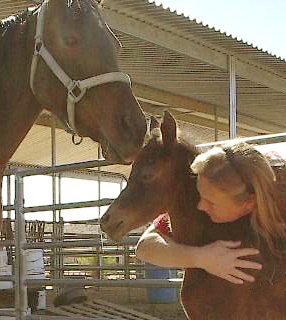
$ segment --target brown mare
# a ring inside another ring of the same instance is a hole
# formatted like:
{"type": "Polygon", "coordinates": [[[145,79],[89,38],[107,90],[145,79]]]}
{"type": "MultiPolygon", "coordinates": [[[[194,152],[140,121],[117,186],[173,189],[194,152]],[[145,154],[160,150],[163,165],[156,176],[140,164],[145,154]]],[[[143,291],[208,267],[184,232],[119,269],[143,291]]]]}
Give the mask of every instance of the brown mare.
{"type": "MultiPolygon", "coordinates": [[[[32,12],[27,11],[19,15],[13,20],[0,23],[0,141],[0,172],[1,178],[7,163],[32,126],[44,107],[60,118],[70,131],[82,137],[89,137],[93,140],[101,143],[106,158],[119,163],[128,163],[132,160],[142,144],[146,130],[146,124],[144,115],[130,88],[130,79],[127,75],[119,71],[117,56],[120,44],[103,19],[98,4],[95,0],[47,0],[32,12]]],[[[2,216],[0,212],[0,227],[2,220],[2,216]]]]}
{"type": "Polygon", "coordinates": [[[176,135],[176,122],[170,114],[165,114],[161,129],[162,140],[154,136],[149,142],[139,153],[134,163],[127,187],[122,192],[102,218],[101,227],[112,239],[119,240],[131,230],[147,223],[162,213],[169,212],[172,230],[175,241],[189,245],[200,246],[219,239],[228,240],[242,240],[242,246],[251,246],[259,248],[260,254],[258,259],[264,266],[263,271],[255,271],[256,283],[246,283],[242,285],[235,285],[208,273],[201,269],[187,269],[181,291],[181,299],[188,318],[194,320],[205,320],[209,319],[218,320],[271,320],[286,319],[286,298],[285,294],[286,284],[285,267],[286,263],[271,254],[269,249],[263,240],[258,238],[250,226],[249,218],[245,217],[233,223],[216,224],[211,222],[208,216],[197,209],[199,195],[196,189],[196,179],[190,170],[190,164],[198,152],[193,147],[178,141],[176,135]]]}

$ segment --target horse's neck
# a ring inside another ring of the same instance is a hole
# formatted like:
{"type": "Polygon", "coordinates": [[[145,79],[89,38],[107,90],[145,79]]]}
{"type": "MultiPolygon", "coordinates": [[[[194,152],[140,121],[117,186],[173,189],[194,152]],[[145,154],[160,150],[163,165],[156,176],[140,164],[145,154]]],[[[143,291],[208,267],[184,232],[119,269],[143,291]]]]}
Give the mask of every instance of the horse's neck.
{"type": "Polygon", "coordinates": [[[25,26],[18,25],[13,27],[12,30],[9,28],[1,41],[0,52],[1,59],[0,76],[0,153],[0,170],[4,169],[6,164],[9,160],[35,121],[41,110],[40,106],[36,101],[30,88],[29,81],[29,76],[31,61],[33,50],[33,40],[34,24],[29,24],[29,28],[25,26]]]}

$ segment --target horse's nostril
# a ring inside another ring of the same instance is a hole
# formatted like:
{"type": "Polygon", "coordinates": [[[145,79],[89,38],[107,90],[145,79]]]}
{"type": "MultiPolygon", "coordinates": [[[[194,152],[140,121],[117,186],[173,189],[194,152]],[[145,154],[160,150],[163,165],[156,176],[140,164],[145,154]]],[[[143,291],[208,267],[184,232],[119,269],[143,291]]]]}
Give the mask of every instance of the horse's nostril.
{"type": "Polygon", "coordinates": [[[108,222],[110,218],[110,215],[109,214],[105,214],[105,216],[104,214],[100,220],[100,223],[103,224],[109,223],[108,222]]]}

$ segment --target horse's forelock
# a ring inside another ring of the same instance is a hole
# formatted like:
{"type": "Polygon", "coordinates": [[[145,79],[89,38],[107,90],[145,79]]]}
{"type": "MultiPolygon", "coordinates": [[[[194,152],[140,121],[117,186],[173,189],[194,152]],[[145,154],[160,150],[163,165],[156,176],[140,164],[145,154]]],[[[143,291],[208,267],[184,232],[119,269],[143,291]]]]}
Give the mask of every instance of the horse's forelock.
{"type": "Polygon", "coordinates": [[[72,9],[73,11],[74,9],[74,13],[87,13],[90,8],[93,7],[97,7],[97,1],[93,0],[67,0],[67,7],[72,9]],[[75,7],[76,5],[76,9],[75,7]]]}

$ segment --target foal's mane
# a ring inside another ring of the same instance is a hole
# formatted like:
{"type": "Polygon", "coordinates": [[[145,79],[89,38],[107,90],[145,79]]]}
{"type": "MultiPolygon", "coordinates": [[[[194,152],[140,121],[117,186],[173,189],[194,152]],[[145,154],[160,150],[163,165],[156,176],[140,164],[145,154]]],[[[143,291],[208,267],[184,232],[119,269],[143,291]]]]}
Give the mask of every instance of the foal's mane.
{"type": "MultiPolygon", "coordinates": [[[[183,137],[179,136],[178,139],[178,145],[182,146],[180,147],[184,149],[187,153],[188,151],[189,157],[193,157],[197,156],[200,152],[200,149],[194,145],[186,141],[183,137]]],[[[193,160],[191,159],[189,158],[189,160],[193,160]]]]}

